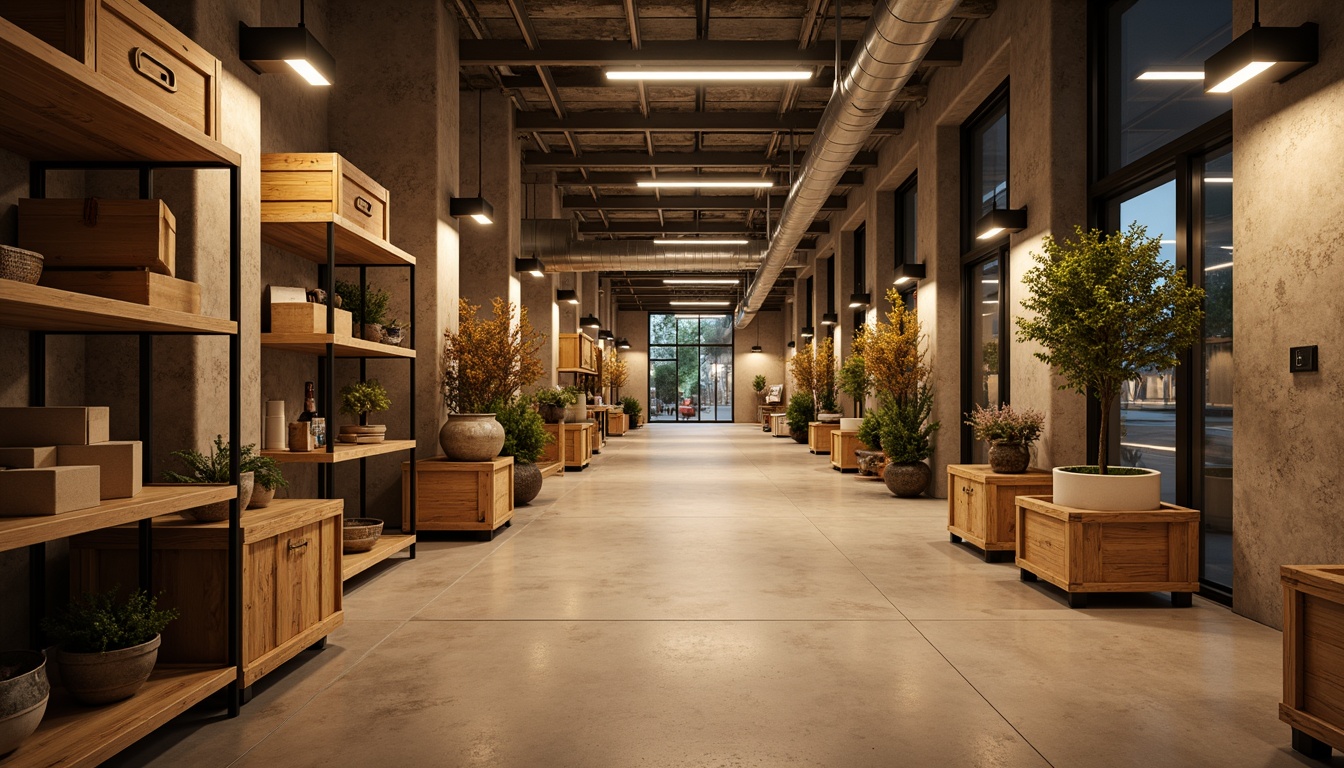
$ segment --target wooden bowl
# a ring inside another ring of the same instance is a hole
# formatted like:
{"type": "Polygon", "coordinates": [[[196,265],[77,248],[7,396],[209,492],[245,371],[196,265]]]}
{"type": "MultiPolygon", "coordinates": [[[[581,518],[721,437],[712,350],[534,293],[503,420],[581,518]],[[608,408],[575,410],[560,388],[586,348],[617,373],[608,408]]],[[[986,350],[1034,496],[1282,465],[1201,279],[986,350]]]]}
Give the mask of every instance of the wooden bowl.
{"type": "Polygon", "coordinates": [[[380,536],[384,525],[383,520],[368,518],[346,518],[343,522],[343,551],[347,553],[364,552],[372,548],[380,536]]]}

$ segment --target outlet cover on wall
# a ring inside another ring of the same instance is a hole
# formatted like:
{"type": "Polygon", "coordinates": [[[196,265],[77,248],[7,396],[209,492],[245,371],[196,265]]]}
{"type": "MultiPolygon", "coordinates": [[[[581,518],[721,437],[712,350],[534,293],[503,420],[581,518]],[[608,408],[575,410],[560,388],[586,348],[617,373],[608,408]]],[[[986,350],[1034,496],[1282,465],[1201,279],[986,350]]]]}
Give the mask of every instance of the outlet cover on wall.
{"type": "Polygon", "coordinates": [[[1294,373],[1303,372],[1314,372],[1318,371],[1317,350],[1317,345],[1294,347],[1290,349],[1290,371],[1294,373]]]}

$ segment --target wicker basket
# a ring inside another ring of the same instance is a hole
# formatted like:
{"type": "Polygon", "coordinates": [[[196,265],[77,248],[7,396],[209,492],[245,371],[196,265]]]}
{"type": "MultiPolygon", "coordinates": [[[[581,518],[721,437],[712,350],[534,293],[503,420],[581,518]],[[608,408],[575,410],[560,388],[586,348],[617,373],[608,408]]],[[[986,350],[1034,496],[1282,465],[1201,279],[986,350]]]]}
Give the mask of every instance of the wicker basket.
{"type": "Polygon", "coordinates": [[[42,272],[43,264],[43,258],[41,254],[11,246],[0,245],[0,279],[7,279],[32,284],[37,284],[42,272]]]}

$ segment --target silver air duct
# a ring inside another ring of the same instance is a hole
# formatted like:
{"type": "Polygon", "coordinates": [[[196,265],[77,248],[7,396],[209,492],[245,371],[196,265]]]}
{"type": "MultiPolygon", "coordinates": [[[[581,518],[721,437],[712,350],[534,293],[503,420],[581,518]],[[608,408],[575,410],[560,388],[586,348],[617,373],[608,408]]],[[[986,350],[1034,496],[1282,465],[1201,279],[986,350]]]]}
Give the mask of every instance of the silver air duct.
{"type": "Polygon", "coordinates": [[[859,46],[855,51],[839,87],[829,101],[795,183],[781,209],[778,224],[765,256],[735,313],[735,327],[744,328],[758,312],[818,212],[897,95],[916,70],[960,0],[881,0],[875,7],[859,46]]]}
{"type": "Polygon", "coordinates": [[[765,244],[762,240],[739,246],[677,246],[655,245],[649,240],[584,241],[575,239],[572,219],[527,219],[522,222],[520,252],[529,257],[534,255],[542,261],[547,272],[654,271],[686,271],[713,272],[754,270],[760,266],[765,244]]]}

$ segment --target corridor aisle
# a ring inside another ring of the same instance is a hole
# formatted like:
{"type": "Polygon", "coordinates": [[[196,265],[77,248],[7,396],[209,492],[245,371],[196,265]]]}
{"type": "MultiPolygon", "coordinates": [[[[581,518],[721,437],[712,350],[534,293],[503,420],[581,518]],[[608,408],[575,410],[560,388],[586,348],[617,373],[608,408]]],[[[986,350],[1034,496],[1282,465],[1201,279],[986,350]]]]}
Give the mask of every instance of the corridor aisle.
{"type": "Polygon", "coordinates": [[[117,766],[483,766],[621,768],[640,766],[1301,766],[1288,748],[1289,732],[1275,717],[1280,691],[1280,634],[1197,597],[1193,609],[1173,610],[1163,596],[1094,598],[1092,609],[1071,611],[1048,585],[1021,583],[1012,564],[985,564],[974,551],[947,539],[945,500],[895,500],[881,484],[830,470],[828,459],[749,425],[655,424],[612,440],[588,470],[546,480],[541,496],[493,543],[423,541],[418,560],[383,567],[349,587],[345,623],[322,652],[308,653],[261,684],[239,718],[192,712],[112,761],[117,766]]]}

